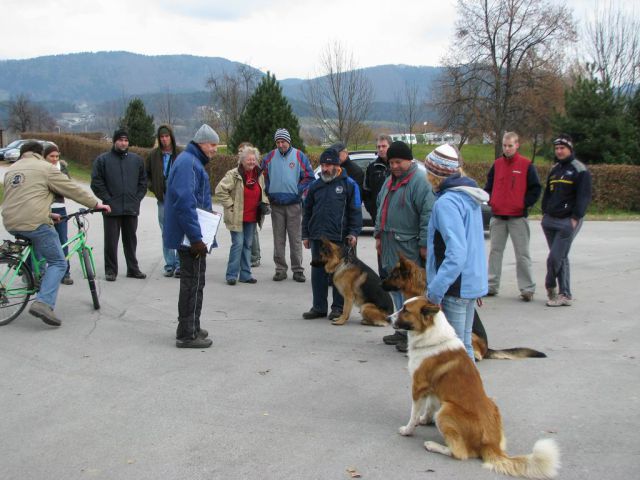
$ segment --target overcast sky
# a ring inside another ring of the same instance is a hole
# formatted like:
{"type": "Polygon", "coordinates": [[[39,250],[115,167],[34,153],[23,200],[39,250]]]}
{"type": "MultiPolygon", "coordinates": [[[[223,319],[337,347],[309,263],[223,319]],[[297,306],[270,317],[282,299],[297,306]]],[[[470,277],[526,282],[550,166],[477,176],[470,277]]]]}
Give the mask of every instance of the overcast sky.
{"type": "MultiPolygon", "coordinates": [[[[263,71],[270,70],[280,79],[315,77],[318,72],[316,64],[322,51],[330,41],[338,40],[353,53],[359,66],[364,67],[383,64],[438,65],[451,39],[456,16],[456,0],[179,0],[2,0],[0,59],[21,59],[47,55],[91,51],[124,50],[148,55],[175,54],[221,57],[249,64],[263,71]]],[[[572,7],[576,17],[582,19],[590,13],[599,0],[551,0],[572,7]]],[[[640,6],[640,0],[625,0],[622,4],[640,6]]]]}

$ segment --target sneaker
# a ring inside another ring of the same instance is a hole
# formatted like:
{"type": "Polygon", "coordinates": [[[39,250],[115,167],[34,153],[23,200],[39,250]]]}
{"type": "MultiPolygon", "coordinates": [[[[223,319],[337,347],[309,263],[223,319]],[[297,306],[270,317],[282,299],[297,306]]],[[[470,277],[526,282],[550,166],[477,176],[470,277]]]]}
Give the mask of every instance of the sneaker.
{"type": "Polygon", "coordinates": [[[306,280],[304,273],[300,272],[295,272],[293,275],[293,280],[300,283],[304,283],[306,280]]]}
{"type": "Polygon", "coordinates": [[[305,319],[312,319],[323,318],[327,316],[326,312],[322,313],[317,311],[312,308],[307,312],[303,313],[302,316],[305,319]]]}
{"type": "Polygon", "coordinates": [[[528,302],[532,301],[534,294],[535,293],[531,292],[525,291],[520,294],[520,299],[524,301],[524,302],[528,302]]]}
{"type": "Polygon", "coordinates": [[[174,270],[173,275],[175,278],[179,278],[181,277],[181,273],[179,268],[178,268],[174,270]]]}
{"type": "Polygon", "coordinates": [[[165,270],[163,274],[164,277],[173,277],[174,273],[174,271],[172,270],[165,270]]]}
{"type": "Polygon", "coordinates": [[[105,276],[105,280],[108,281],[112,282],[116,281],[116,276],[118,275],[111,273],[106,273],[105,276]]]}
{"type": "Polygon", "coordinates": [[[257,283],[257,279],[254,278],[250,278],[246,280],[239,280],[240,283],[244,283],[253,284],[257,283]]]}
{"type": "Polygon", "coordinates": [[[495,290],[491,290],[491,289],[487,292],[486,296],[491,297],[499,295],[497,294],[499,293],[495,290]]]}
{"type": "Polygon", "coordinates": [[[62,284],[67,285],[73,285],[74,283],[73,278],[72,280],[70,276],[65,276],[61,281],[62,284]]]}
{"type": "Polygon", "coordinates": [[[146,279],[146,274],[138,270],[138,271],[127,272],[127,274],[126,276],[130,278],[141,279],[146,279]]]}
{"type": "Polygon", "coordinates": [[[259,267],[260,265],[260,260],[256,260],[251,262],[251,267],[259,267]]]}
{"type": "Polygon", "coordinates": [[[570,306],[572,305],[572,300],[568,297],[563,294],[559,294],[555,299],[551,299],[546,302],[546,305],[551,307],[570,306]]]}
{"type": "Polygon", "coordinates": [[[236,279],[227,279],[226,282],[228,285],[232,285],[230,286],[236,285],[237,282],[236,279]]]}
{"type": "Polygon", "coordinates": [[[557,296],[557,293],[556,288],[547,288],[547,296],[549,300],[555,300],[557,296]]]}
{"type": "Polygon", "coordinates": [[[181,340],[176,340],[176,347],[181,348],[206,348],[210,347],[213,343],[211,339],[207,338],[203,338],[198,335],[195,339],[181,340]]]}
{"type": "Polygon", "coordinates": [[[395,346],[397,351],[404,353],[408,352],[408,340],[405,338],[404,340],[396,344],[396,346],[395,346]]]}
{"type": "Polygon", "coordinates": [[[331,310],[330,315],[329,313],[328,319],[332,321],[338,318],[342,315],[343,312],[341,310],[333,309],[335,310],[331,310]]]}
{"type": "Polygon", "coordinates": [[[287,277],[287,273],[285,272],[276,272],[273,277],[273,281],[282,281],[286,279],[287,277]]]}
{"type": "Polygon", "coordinates": [[[406,341],[407,337],[407,336],[406,332],[401,331],[397,331],[393,333],[394,334],[384,336],[383,338],[383,342],[388,345],[396,345],[401,342],[406,341]]]}
{"type": "Polygon", "coordinates": [[[61,326],[61,320],[55,316],[52,308],[47,304],[43,302],[38,301],[34,301],[29,310],[29,313],[34,316],[41,319],[45,323],[52,326],[61,326]]]}

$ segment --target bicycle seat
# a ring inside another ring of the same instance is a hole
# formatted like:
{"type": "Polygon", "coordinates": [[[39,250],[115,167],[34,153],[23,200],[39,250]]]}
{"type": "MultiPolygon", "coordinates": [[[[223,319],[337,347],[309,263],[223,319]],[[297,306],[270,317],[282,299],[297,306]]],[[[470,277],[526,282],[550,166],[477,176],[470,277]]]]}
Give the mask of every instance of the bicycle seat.
{"type": "Polygon", "coordinates": [[[16,241],[15,243],[19,245],[29,245],[32,243],[30,239],[22,235],[18,234],[15,235],[16,241]]]}

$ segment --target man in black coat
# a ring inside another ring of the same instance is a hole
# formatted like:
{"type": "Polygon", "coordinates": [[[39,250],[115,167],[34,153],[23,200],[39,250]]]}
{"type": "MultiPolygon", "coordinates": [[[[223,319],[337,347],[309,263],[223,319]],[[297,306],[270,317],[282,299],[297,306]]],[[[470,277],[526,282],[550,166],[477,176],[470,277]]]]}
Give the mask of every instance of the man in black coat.
{"type": "Polygon", "coordinates": [[[117,254],[120,232],[122,232],[123,246],[127,267],[127,277],[142,279],[146,278],[145,274],[140,271],[136,257],[137,239],[136,233],[141,202],[147,192],[147,185],[144,162],[141,156],[128,151],[129,143],[128,132],[121,127],[114,132],[112,149],[98,156],[93,163],[91,186],[92,191],[105,204],[111,206],[111,214],[103,214],[104,228],[104,240],[105,280],[110,281],[115,281],[118,273],[117,254]]]}
{"type": "Polygon", "coordinates": [[[337,142],[329,147],[337,152],[339,156],[340,167],[345,170],[347,175],[356,182],[360,190],[360,194],[362,195],[364,176],[364,171],[354,162],[350,159],[346,145],[341,142],[337,142]]]}

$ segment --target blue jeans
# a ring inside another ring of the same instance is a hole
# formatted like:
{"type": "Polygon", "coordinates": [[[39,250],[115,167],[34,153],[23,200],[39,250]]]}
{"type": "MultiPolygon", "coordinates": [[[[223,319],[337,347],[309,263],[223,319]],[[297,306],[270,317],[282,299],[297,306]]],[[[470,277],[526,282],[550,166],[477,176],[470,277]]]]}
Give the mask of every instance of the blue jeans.
{"type": "MultiPolygon", "coordinates": [[[[53,225],[58,234],[59,238],[61,244],[65,244],[68,240],[68,222],[61,222],[53,225]]],[[[64,216],[67,214],[65,207],[51,208],[52,213],[55,213],[64,216]]],[[[70,265],[68,260],[67,263],[67,268],[65,274],[66,278],[70,276],[70,265]]],[[[63,250],[65,257],[68,255],[68,247],[63,247],[63,250]]]]}
{"type": "MultiPolygon", "coordinates": [[[[180,263],[175,249],[168,249],[163,246],[163,255],[165,262],[164,271],[172,271],[179,270],[180,263]]],[[[158,200],[157,202],[158,210],[158,219],[160,227],[162,233],[163,229],[164,219],[164,207],[163,202],[158,200]]]]}
{"type": "MultiPolygon", "coordinates": [[[[311,280],[313,301],[312,305],[312,309],[317,312],[326,314],[328,310],[328,302],[327,300],[330,276],[326,272],[324,267],[318,267],[312,266],[311,271],[311,280]]],[[[331,311],[338,311],[342,312],[344,303],[344,299],[339,292],[337,288],[333,287],[331,311]]],[[[316,259],[320,257],[320,249],[322,244],[321,240],[310,240],[312,259],[316,259]]]]}
{"type": "Polygon", "coordinates": [[[228,261],[226,276],[226,280],[237,280],[239,275],[239,281],[243,282],[252,278],[251,269],[251,251],[254,234],[256,226],[256,222],[243,222],[243,230],[240,232],[230,232],[232,241],[228,261]]]}
{"type": "Polygon", "coordinates": [[[52,226],[44,224],[32,231],[11,231],[12,236],[19,234],[31,240],[37,257],[45,259],[47,265],[43,276],[41,279],[40,289],[35,300],[45,303],[54,309],[60,284],[65,274],[67,266],[67,262],[61,246],[58,234],[52,226]]]}
{"type": "Polygon", "coordinates": [[[457,335],[462,341],[467,352],[471,359],[475,362],[471,338],[476,299],[468,299],[449,296],[445,296],[442,301],[442,309],[449,323],[454,329],[457,335]]]}

